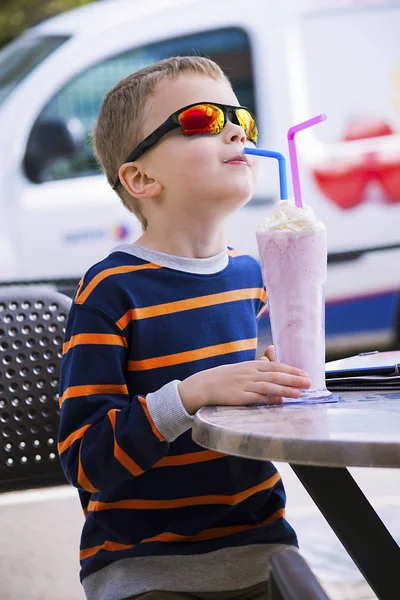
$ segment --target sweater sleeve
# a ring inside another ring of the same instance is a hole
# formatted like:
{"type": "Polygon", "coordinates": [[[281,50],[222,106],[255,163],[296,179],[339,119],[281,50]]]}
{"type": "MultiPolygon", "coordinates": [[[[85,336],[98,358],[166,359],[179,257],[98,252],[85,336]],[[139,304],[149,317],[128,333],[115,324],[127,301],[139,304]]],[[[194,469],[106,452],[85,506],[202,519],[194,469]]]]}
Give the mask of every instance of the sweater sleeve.
{"type": "Polygon", "coordinates": [[[177,388],[178,381],[173,381],[145,397],[137,390],[134,395],[129,393],[124,376],[124,367],[127,360],[128,342],[108,316],[93,308],[74,304],[71,309],[67,323],[60,379],[60,423],[58,448],[63,469],[68,480],[76,487],[91,492],[95,492],[132,477],[138,476],[150,468],[167,453],[171,441],[191,427],[192,417],[184,410],[177,388]]]}

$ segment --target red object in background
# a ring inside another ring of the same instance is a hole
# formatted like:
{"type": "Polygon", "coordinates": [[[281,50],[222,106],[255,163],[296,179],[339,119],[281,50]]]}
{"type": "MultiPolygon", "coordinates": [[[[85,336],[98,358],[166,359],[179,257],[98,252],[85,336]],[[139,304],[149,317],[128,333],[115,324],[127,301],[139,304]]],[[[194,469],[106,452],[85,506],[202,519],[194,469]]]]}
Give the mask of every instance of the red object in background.
{"type": "MultiPolygon", "coordinates": [[[[379,158],[379,153],[361,155],[359,164],[354,164],[354,158],[350,159],[347,168],[344,159],[341,163],[337,171],[333,168],[314,168],[313,173],[316,183],[326,197],[343,209],[350,209],[364,202],[364,192],[369,182],[373,179],[379,181],[385,193],[385,202],[390,203],[400,202],[400,147],[399,150],[399,160],[391,163],[380,163],[379,158]]],[[[350,124],[346,131],[343,140],[347,142],[355,140],[389,136],[395,133],[391,126],[384,121],[375,119],[357,119],[350,124]]]]}
{"type": "Polygon", "coordinates": [[[363,194],[369,179],[369,174],[363,165],[358,167],[344,171],[339,171],[315,169],[313,174],[318,186],[324,194],[337,205],[344,209],[352,208],[359,204],[363,201],[363,194]]]}
{"type": "Polygon", "coordinates": [[[395,132],[389,124],[381,120],[367,119],[363,118],[361,119],[357,119],[351,122],[347,129],[343,139],[348,141],[393,135],[395,132]]]}
{"type": "Polygon", "coordinates": [[[392,204],[395,203],[400,202],[400,163],[395,163],[393,164],[388,164],[386,165],[380,164],[376,174],[377,177],[385,191],[386,197],[387,202],[392,204]]]}

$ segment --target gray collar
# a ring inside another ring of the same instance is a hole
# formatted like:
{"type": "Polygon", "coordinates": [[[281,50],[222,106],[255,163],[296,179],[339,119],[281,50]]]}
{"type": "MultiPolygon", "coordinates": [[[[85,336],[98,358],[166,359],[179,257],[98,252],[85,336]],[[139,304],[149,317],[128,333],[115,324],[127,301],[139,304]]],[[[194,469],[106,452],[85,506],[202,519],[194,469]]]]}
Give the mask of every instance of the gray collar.
{"type": "Polygon", "coordinates": [[[165,267],[180,271],[189,273],[206,275],[218,273],[228,266],[229,258],[227,250],[208,258],[191,258],[181,257],[163,253],[145,248],[141,246],[132,244],[124,244],[114,248],[111,252],[124,252],[146,261],[165,267]]]}

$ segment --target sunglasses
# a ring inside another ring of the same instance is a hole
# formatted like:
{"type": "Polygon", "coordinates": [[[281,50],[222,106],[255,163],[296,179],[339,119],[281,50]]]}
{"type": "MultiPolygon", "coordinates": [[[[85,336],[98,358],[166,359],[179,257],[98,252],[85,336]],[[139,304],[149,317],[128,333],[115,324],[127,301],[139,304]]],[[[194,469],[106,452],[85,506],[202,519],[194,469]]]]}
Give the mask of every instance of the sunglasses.
{"type": "MultiPolygon", "coordinates": [[[[154,131],[141,142],[127,158],[124,163],[132,162],[136,160],[146,151],[152,147],[165,135],[176,128],[180,128],[183,135],[188,136],[198,135],[206,133],[216,135],[221,133],[227,122],[227,120],[242,127],[248,140],[256,145],[258,138],[258,133],[255,118],[248,108],[240,106],[232,106],[223,104],[202,102],[189,105],[180,109],[174,113],[154,131]]],[[[112,187],[114,191],[121,182],[118,175],[112,187]]]]}

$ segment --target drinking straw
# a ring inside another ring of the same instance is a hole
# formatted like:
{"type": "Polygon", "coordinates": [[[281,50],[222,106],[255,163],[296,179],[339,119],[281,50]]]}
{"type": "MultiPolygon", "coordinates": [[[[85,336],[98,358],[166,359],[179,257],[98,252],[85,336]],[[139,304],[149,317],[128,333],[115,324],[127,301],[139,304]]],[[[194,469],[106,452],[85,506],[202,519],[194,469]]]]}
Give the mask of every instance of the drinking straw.
{"type": "Polygon", "coordinates": [[[289,154],[291,169],[294,195],[296,207],[303,208],[301,189],[300,183],[299,172],[295,140],[295,134],[302,130],[317,124],[327,119],[326,114],[321,114],[319,115],[292,127],[288,131],[287,135],[289,150],[289,154]]]}
{"type": "Polygon", "coordinates": [[[244,147],[244,153],[259,156],[276,158],[278,161],[279,170],[280,192],[280,198],[284,200],[288,199],[287,185],[286,168],[286,160],[283,154],[273,151],[265,150],[257,148],[244,147]]]}

